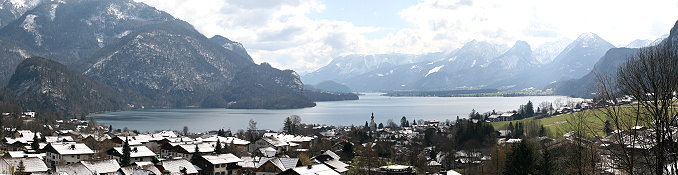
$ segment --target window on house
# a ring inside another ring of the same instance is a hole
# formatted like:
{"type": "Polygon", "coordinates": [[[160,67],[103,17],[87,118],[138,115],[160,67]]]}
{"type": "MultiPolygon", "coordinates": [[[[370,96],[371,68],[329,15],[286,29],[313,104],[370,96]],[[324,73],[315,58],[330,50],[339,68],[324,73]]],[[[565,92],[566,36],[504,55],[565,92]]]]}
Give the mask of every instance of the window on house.
{"type": "Polygon", "coordinates": [[[77,159],[80,159],[80,155],[77,155],[77,159]]]}

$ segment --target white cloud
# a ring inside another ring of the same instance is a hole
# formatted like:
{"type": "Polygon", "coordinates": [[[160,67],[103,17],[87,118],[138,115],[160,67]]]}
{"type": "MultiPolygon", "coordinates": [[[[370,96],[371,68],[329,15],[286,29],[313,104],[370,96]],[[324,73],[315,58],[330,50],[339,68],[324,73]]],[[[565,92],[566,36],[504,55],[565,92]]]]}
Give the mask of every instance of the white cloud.
{"type": "Polygon", "coordinates": [[[290,68],[302,72],[311,71],[328,63],[332,57],[356,53],[362,54],[381,53],[409,53],[416,54],[454,49],[473,39],[511,44],[518,40],[528,41],[534,48],[544,42],[557,40],[563,37],[576,38],[580,33],[594,32],[616,45],[628,43],[635,39],[653,39],[668,32],[678,18],[678,14],[670,13],[678,10],[678,4],[669,0],[644,1],[622,0],[514,0],[510,1],[500,0],[475,1],[469,0],[421,0],[414,5],[401,10],[400,17],[409,25],[383,35],[383,38],[367,39],[365,35],[375,32],[393,31],[375,27],[356,26],[349,21],[336,21],[324,19],[310,19],[308,14],[322,12],[327,7],[316,0],[205,0],[197,1],[175,0],[138,0],[165,11],[192,24],[200,31],[208,37],[218,34],[243,43],[257,62],[269,62],[278,68],[290,68]]]}

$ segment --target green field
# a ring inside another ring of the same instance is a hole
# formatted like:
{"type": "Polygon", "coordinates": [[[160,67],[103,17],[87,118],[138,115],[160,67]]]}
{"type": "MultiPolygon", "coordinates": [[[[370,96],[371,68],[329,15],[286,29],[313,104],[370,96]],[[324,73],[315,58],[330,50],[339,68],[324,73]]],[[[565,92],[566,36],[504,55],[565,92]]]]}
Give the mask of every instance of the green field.
{"type": "MultiPolygon", "coordinates": [[[[580,117],[586,123],[588,127],[585,132],[587,136],[593,136],[594,131],[596,135],[604,136],[603,127],[604,129],[604,122],[606,119],[606,115],[602,110],[598,109],[588,110],[573,113],[558,115],[539,119],[535,119],[548,130],[548,136],[552,138],[559,138],[568,132],[573,130],[573,125],[567,121],[576,121],[576,117],[580,117]]],[[[491,123],[495,129],[499,130],[504,129],[508,126],[509,122],[511,122],[514,124],[522,122],[526,124],[534,120],[534,116],[530,118],[526,118],[521,120],[494,122],[491,123]]],[[[625,111],[622,112],[630,112],[633,108],[629,106],[621,108],[617,108],[625,111]]]]}

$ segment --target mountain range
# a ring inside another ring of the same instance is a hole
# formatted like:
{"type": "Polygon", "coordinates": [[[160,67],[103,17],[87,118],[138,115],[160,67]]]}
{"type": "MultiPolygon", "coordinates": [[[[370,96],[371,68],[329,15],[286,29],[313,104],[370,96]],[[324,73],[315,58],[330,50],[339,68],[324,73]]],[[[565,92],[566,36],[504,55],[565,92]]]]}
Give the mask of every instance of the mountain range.
{"type": "MultiPolygon", "coordinates": [[[[46,1],[24,0],[23,6],[15,5],[10,16],[0,9],[3,26],[0,30],[0,55],[4,60],[0,65],[0,83],[7,85],[7,89],[16,95],[18,99],[33,99],[38,96],[41,103],[37,104],[24,100],[18,100],[26,109],[42,110],[69,113],[83,113],[126,109],[130,107],[214,107],[237,108],[299,108],[316,106],[306,92],[298,74],[291,70],[279,70],[266,63],[256,64],[241,44],[219,35],[209,38],[201,34],[190,24],[145,4],[129,0],[62,0],[46,1]],[[102,108],[91,108],[87,105],[66,103],[76,100],[80,103],[101,104],[102,108]],[[62,70],[51,74],[40,70],[62,70]],[[84,86],[67,85],[75,81],[84,86]],[[114,101],[104,103],[111,96],[114,101]],[[53,107],[46,107],[47,103],[54,103],[53,107]],[[43,89],[50,89],[45,94],[43,89]],[[84,94],[70,94],[79,92],[84,94]]],[[[321,94],[329,99],[337,94],[321,94]]]]}
{"type": "MultiPolygon", "coordinates": [[[[494,89],[515,91],[525,89],[545,89],[565,88],[564,82],[570,82],[584,78],[590,78],[590,73],[596,69],[603,69],[608,70],[621,64],[613,61],[615,58],[628,56],[633,49],[617,48],[596,34],[592,33],[584,33],[574,40],[564,39],[553,42],[547,42],[536,48],[532,48],[527,42],[517,40],[511,48],[504,45],[474,40],[449,53],[439,53],[425,60],[409,59],[411,61],[395,65],[386,63],[390,66],[373,67],[354,71],[357,62],[363,67],[367,59],[359,59],[354,56],[351,66],[340,64],[345,58],[336,59],[326,66],[304,76],[303,78],[335,77],[343,77],[339,79],[324,78],[347,86],[356,91],[435,91],[477,89],[494,89]],[[339,76],[336,72],[342,72],[339,76]]],[[[629,47],[638,47],[655,45],[660,42],[663,38],[655,40],[639,41],[630,42],[629,47]]],[[[561,89],[556,91],[559,95],[574,95],[561,89]]],[[[374,65],[379,63],[369,62],[374,65]]]]}
{"type": "Polygon", "coordinates": [[[604,56],[596,63],[591,71],[580,79],[573,79],[553,84],[549,87],[555,89],[555,94],[580,97],[593,98],[600,84],[601,80],[606,79],[610,81],[616,81],[618,69],[631,59],[641,49],[645,47],[655,47],[659,44],[664,44],[673,47],[678,46],[678,22],[677,20],[674,26],[670,31],[670,34],[661,37],[655,40],[637,40],[630,43],[628,48],[615,48],[608,50],[604,56]]]}

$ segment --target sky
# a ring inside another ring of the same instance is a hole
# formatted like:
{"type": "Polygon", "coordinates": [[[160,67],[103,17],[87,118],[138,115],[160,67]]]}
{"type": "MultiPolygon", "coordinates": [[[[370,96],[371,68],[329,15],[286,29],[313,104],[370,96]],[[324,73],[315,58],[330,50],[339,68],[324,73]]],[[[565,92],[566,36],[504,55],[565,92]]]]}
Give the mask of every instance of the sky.
{"type": "Polygon", "coordinates": [[[527,41],[533,49],[543,43],[567,38],[574,39],[582,33],[591,32],[595,33],[614,45],[623,46],[637,39],[648,39],[653,40],[667,34],[678,18],[678,0],[648,0],[644,1],[632,0],[137,0],[167,12],[176,17],[193,24],[196,29],[208,37],[220,35],[242,43],[257,63],[267,62],[278,68],[285,69],[292,69],[303,74],[317,69],[329,63],[333,58],[351,54],[380,54],[387,53],[420,54],[453,50],[472,40],[485,41],[510,45],[519,40],[527,41]]]}

